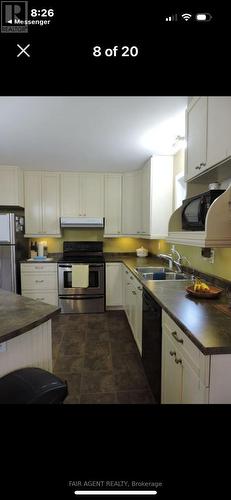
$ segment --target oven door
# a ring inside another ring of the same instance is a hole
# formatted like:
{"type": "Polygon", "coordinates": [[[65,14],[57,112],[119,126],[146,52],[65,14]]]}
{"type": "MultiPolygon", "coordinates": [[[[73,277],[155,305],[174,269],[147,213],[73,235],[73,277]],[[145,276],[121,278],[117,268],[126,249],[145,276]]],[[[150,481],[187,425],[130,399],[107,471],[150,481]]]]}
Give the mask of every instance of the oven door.
{"type": "Polygon", "coordinates": [[[104,264],[89,264],[89,285],[87,288],[75,287],[72,286],[72,264],[59,264],[58,269],[59,295],[93,295],[104,295],[104,264]]]}

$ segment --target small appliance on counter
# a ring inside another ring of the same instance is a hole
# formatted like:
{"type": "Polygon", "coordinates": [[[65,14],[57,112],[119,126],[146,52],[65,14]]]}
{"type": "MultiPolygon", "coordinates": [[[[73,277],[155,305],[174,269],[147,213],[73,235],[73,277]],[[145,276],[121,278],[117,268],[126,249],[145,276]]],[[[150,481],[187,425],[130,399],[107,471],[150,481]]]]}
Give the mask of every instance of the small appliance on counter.
{"type": "Polygon", "coordinates": [[[136,253],[138,257],[144,257],[148,256],[148,250],[146,249],[142,246],[140,248],[136,249],[136,253]]]}

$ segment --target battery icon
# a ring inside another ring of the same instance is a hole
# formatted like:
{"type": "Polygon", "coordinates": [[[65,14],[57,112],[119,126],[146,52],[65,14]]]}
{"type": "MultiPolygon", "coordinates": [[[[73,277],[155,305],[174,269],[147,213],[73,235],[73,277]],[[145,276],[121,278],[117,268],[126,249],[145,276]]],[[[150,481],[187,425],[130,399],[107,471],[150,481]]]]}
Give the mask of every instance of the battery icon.
{"type": "Polygon", "coordinates": [[[199,21],[209,21],[213,18],[212,17],[210,13],[198,13],[200,14],[196,14],[196,20],[199,21]]]}

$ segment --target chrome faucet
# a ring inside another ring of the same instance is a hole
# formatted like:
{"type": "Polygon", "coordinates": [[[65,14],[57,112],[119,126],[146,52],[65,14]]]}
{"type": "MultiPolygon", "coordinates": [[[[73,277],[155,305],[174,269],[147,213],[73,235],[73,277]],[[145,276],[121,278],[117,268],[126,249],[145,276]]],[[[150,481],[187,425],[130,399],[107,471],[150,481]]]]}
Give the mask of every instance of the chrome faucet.
{"type": "Polygon", "coordinates": [[[172,269],[173,267],[173,263],[176,267],[178,272],[182,272],[182,268],[180,262],[181,258],[179,254],[178,254],[180,258],[179,257],[177,261],[173,259],[172,255],[164,254],[157,254],[157,257],[167,259],[169,262],[169,269],[172,269]]]}

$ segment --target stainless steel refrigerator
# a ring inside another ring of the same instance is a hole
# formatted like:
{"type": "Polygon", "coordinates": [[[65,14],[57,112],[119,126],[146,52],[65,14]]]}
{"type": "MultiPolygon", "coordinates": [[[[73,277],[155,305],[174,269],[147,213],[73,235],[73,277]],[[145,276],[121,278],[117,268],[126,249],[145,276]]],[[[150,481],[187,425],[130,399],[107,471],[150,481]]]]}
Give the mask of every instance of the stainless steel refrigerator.
{"type": "Polygon", "coordinates": [[[29,248],[28,239],[24,238],[24,216],[13,213],[0,213],[0,288],[17,293],[21,293],[20,274],[20,261],[28,257],[28,252],[29,248]]]}

